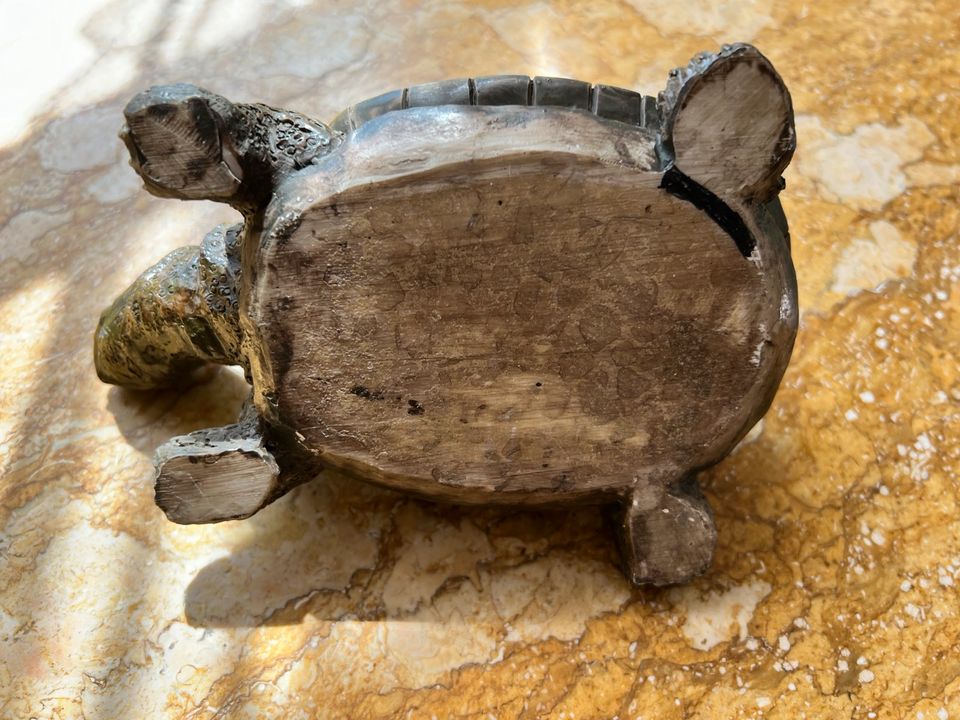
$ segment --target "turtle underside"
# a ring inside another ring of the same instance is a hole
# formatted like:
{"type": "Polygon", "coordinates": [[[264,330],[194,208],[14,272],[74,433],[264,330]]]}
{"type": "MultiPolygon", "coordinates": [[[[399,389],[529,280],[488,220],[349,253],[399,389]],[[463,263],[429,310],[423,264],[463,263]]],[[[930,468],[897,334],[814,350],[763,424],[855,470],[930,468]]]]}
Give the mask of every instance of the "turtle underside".
{"type": "Polygon", "coordinates": [[[547,501],[627,492],[639,479],[664,484],[723,455],[756,419],[744,400],[755,386],[770,386],[778,367],[763,356],[779,313],[782,277],[761,273],[766,241],[745,257],[729,234],[703,210],[663,188],[652,135],[637,129],[611,125],[582,114],[511,109],[448,108],[440,118],[433,109],[396,113],[367,123],[332,159],[283,186],[268,217],[278,218],[265,229],[250,314],[273,374],[261,376],[278,423],[296,429],[324,461],[378,481],[428,495],[473,502],[547,501]],[[455,128],[439,134],[422,131],[431,124],[455,128]]]}
{"type": "Polygon", "coordinates": [[[797,294],[786,221],[778,197],[796,143],[791,97],[767,58],[747,44],[702,54],[672,73],[657,99],[621,88],[569,79],[513,75],[454,80],[406,88],[350,106],[329,125],[292,111],[235,102],[188,84],[154,87],[134,97],[126,107],[122,137],[147,190],[161,197],[223,201],[242,213],[243,224],[215,229],[199,245],[177,249],[145,273],[102,314],[94,345],[97,373],[106,382],[138,389],[177,386],[206,363],[241,365],[251,383],[251,395],[237,423],[173,438],[156,451],[156,503],[177,523],[202,523],[247,517],[329,466],[367,480],[439,500],[520,505],[604,501],[620,506],[614,522],[626,575],[634,584],[683,582],[707,570],[717,536],[710,506],[697,487],[696,472],[722,459],[769,407],[789,359],[797,327],[797,294]]]}

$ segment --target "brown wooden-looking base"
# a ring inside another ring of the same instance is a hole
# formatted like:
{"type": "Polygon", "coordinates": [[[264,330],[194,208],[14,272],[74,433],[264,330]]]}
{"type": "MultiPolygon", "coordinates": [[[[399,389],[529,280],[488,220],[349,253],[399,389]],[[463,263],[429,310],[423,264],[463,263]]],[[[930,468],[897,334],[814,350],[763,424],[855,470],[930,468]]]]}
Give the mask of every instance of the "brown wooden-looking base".
{"type": "Polygon", "coordinates": [[[436,499],[469,503],[620,503],[618,528],[627,576],[635,583],[666,584],[688,580],[709,566],[716,533],[709,507],[695,484],[696,471],[720,460],[766,411],[789,359],[797,324],[796,289],[785,219],[776,196],[796,142],[789,94],[767,59],[750,46],[738,45],[700,56],[672,75],[654,113],[647,98],[586,83],[538,78],[525,86],[563,88],[515,105],[481,102],[489,88],[513,87],[516,76],[422,86],[356,106],[334,130],[299,114],[258,105],[238,105],[191,85],[151,88],[127,105],[124,138],[148,190],[164,197],[226,201],[245,214],[242,230],[219,231],[200,248],[178,251],[150,270],[103,316],[96,340],[97,371],[108,381],[141,387],[168,382],[205,360],[242,364],[253,383],[252,404],[238,424],[173,439],[157,452],[157,503],[177,522],[208,522],[248,516],[327,464],[377,483],[436,499]]]}

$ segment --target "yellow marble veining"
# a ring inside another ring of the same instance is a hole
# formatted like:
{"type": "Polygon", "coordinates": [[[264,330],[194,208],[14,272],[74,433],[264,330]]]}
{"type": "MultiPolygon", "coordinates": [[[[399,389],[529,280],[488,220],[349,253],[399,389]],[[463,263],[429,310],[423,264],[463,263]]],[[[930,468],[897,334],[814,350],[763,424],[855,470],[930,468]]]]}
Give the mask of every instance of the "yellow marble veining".
{"type": "Polygon", "coordinates": [[[593,2],[281,1],[63,0],[5,7],[0,32],[5,99],[0,118],[0,717],[5,718],[708,718],[960,718],[960,7],[955,0],[869,0],[864,2],[599,0],[593,2]],[[262,100],[329,119],[346,104],[394,87],[448,77],[506,72],[567,75],[655,92],[692,53],[735,39],[753,42],[772,59],[793,93],[800,145],[782,198],[790,218],[803,314],[794,358],[772,410],[734,454],[702,478],[718,519],[719,545],[713,572],[684,588],[632,591],[618,572],[609,527],[596,508],[539,513],[430,505],[329,474],[302,487],[248,521],[192,528],[169,524],[153,504],[150,451],[171,435],[232,420],[246,391],[230,370],[179,393],[133,394],[99,384],[92,368],[92,334],[99,311],[148,264],[232,216],[224,207],[156,200],[142,191],[115,136],[124,100],[148,84],[187,79],[237,99],[262,100]]]}

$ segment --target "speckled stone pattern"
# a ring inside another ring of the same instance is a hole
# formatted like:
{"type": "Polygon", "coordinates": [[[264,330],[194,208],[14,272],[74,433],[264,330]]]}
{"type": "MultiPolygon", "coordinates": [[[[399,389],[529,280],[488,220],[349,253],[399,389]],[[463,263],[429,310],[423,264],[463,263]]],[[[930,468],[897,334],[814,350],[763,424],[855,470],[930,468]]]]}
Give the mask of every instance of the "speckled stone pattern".
{"type": "Polygon", "coordinates": [[[659,718],[960,718],[960,92],[960,6],[953,0],[810,3],[797,0],[597,0],[593,2],[207,2],[60,0],[6,7],[0,28],[4,94],[0,123],[0,718],[659,718]],[[125,100],[149,84],[186,78],[236,100],[261,99],[323,119],[381,92],[446,78],[512,74],[577,77],[653,95],[669,70],[700,50],[730,41],[752,42],[770,58],[792,91],[799,147],[781,196],[790,222],[803,316],[793,359],[771,411],[735,453],[701,478],[717,516],[719,544],[713,571],[687,587],[632,591],[616,568],[615,548],[596,509],[532,512],[435,506],[329,474],[305,485],[245,522],[187,528],[168,523],[153,504],[151,450],[173,435],[234,421],[248,390],[240,374],[224,370],[195,387],[140,394],[109,388],[95,377],[90,339],[100,311],[148,265],[238,216],[222,206],[161,201],[141,191],[116,134],[125,100]]]}

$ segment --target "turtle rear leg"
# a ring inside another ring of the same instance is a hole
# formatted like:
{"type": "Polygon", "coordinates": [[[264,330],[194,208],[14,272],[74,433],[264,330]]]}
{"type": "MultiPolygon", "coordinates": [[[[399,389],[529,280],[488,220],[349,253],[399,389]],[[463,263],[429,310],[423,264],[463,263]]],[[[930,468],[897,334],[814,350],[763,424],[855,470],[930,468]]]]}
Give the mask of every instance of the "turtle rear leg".
{"type": "Polygon", "coordinates": [[[192,372],[206,363],[246,365],[241,349],[241,334],[238,309],[239,237],[242,225],[219,226],[206,236],[200,246],[183,247],[173,251],[139,277],[101,316],[95,337],[94,353],[97,372],[102,381],[133,389],[148,389],[176,385],[192,372]]]}
{"type": "Polygon", "coordinates": [[[288,441],[280,434],[271,433],[260,418],[252,402],[248,400],[237,423],[229,426],[201,430],[171,439],[157,450],[154,459],[156,468],[155,501],[171,521],[183,524],[209,523],[248,517],[298,485],[313,478],[320,469],[313,457],[292,440],[288,441]]]}
{"type": "Polygon", "coordinates": [[[662,586],[686,582],[704,573],[712,562],[717,534],[712,511],[706,499],[702,494],[693,475],[688,476],[664,490],[652,485],[639,486],[625,500],[618,529],[621,555],[625,573],[633,584],[662,586]]]}

